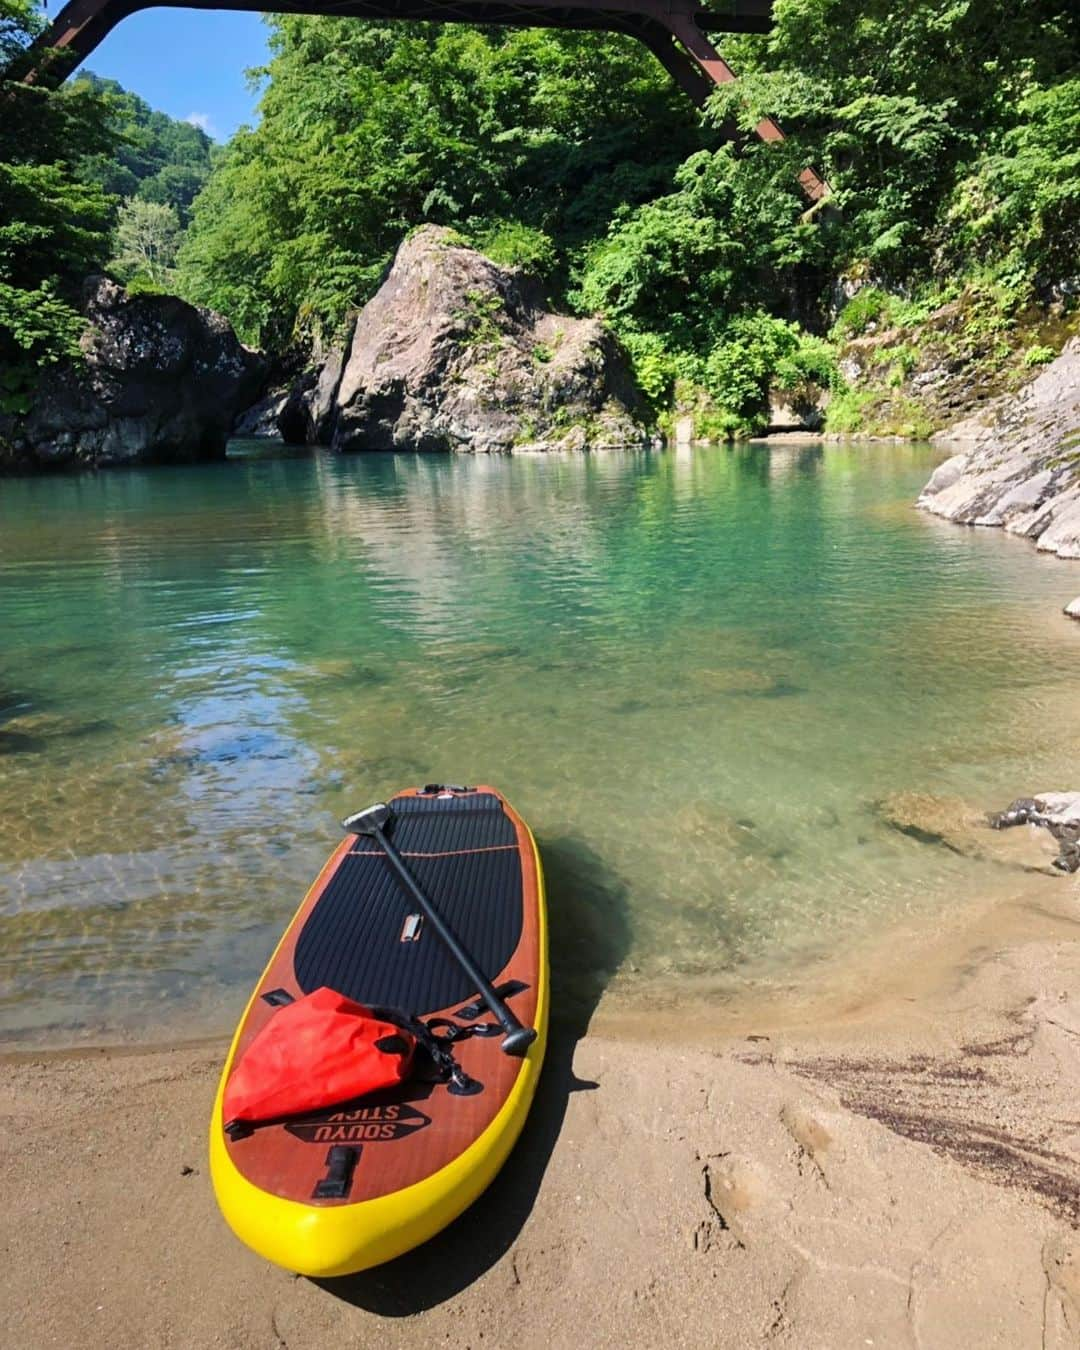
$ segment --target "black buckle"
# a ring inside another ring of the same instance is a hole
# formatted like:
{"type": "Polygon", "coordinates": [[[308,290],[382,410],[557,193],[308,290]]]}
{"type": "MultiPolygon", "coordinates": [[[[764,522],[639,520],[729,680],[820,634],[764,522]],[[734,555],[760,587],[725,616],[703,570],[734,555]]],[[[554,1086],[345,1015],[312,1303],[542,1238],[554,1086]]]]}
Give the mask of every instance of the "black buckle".
{"type": "Polygon", "coordinates": [[[498,1023],[492,1022],[490,1023],[475,1023],[466,1029],[471,1035],[483,1038],[490,1037],[502,1034],[503,1029],[498,1023]]]}
{"type": "Polygon", "coordinates": [[[434,1039],[441,1044],[451,1045],[472,1029],[459,1026],[448,1018],[435,1017],[430,1019],[424,1024],[434,1039]]]}
{"type": "Polygon", "coordinates": [[[451,1073],[451,1078],[447,1085],[447,1091],[452,1095],[459,1095],[463,1096],[476,1095],[484,1090],[481,1082],[472,1078],[456,1064],[451,1073]]]}

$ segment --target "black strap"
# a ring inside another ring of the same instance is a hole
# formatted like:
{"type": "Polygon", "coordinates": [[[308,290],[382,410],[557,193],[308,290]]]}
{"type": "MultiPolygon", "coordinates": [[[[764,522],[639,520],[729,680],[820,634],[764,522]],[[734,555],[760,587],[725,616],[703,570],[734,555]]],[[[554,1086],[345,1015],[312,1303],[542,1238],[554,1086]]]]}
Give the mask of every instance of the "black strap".
{"type": "MultiPolygon", "coordinates": [[[[398,1026],[412,1034],[435,1068],[439,1081],[448,1082],[448,1091],[455,1095],[474,1095],[483,1090],[483,1085],[470,1077],[454,1058],[451,1047],[458,1040],[466,1038],[475,1028],[461,1027],[445,1018],[434,1018],[425,1023],[399,1009],[380,1007],[370,1009],[373,1016],[398,1026]],[[434,1027],[444,1028],[445,1034],[436,1034],[434,1027]]],[[[495,1034],[484,1029],[481,1034],[495,1034]]]]}
{"type": "MultiPolygon", "coordinates": [[[[498,985],[495,991],[499,998],[504,1001],[528,989],[529,985],[518,980],[510,980],[498,985]]],[[[456,1011],[454,1015],[458,1019],[473,1020],[486,1011],[486,1005],[482,999],[477,999],[456,1011]]]]}

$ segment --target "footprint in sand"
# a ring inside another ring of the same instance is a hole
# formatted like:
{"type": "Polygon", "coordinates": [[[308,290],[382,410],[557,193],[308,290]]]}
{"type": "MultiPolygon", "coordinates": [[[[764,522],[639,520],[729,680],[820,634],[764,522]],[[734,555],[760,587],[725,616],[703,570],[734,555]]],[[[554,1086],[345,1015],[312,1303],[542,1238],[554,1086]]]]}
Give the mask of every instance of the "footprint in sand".
{"type": "Polygon", "coordinates": [[[1058,1295],[1066,1321],[1075,1333],[1080,1333],[1080,1235],[1072,1233],[1058,1235],[1046,1242],[1043,1251],[1043,1266],[1050,1288],[1058,1295]]]}
{"type": "Polygon", "coordinates": [[[802,1175],[802,1157],[807,1156],[813,1164],[815,1173],[821,1181],[828,1185],[825,1167],[826,1156],[834,1144],[834,1138],[817,1114],[803,1105],[788,1103],[781,1109],[780,1120],[799,1148],[799,1171],[802,1175]]]}
{"type": "Polygon", "coordinates": [[[722,1155],[702,1159],[705,1198],[722,1229],[728,1230],[741,1247],[746,1245],[741,1218],[768,1198],[770,1190],[768,1179],[758,1164],[753,1161],[722,1155]]]}

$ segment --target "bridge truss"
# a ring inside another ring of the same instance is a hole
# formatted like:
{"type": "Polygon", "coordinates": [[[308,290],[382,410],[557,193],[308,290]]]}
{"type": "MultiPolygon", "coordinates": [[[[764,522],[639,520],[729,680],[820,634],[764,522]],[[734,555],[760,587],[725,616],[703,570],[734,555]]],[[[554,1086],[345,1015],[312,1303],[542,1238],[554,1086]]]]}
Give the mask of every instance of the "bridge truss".
{"type": "MultiPolygon", "coordinates": [[[[716,86],[733,81],[736,75],[709,39],[712,32],[767,32],[771,25],[772,0],[713,0],[708,9],[696,0],[179,0],[68,0],[36,45],[37,50],[69,54],[70,60],[55,64],[60,78],[88,57],[118,23],[135,12],[152,7],[294,13],[324,16],[607,31],[625,34],[644,42],[691,100],[702,106],[716,86]]],[[[798,176],[806,195],[815,203],[825,197],[828,187],[814,169],[807,167],[798,176]]],[[[783,140],[783,132],[775,120],[766,116],[756,126],[757,135],[766,142],[783,140]]],[[[55,78],[47,67],[44,78],[55,78]]]]}

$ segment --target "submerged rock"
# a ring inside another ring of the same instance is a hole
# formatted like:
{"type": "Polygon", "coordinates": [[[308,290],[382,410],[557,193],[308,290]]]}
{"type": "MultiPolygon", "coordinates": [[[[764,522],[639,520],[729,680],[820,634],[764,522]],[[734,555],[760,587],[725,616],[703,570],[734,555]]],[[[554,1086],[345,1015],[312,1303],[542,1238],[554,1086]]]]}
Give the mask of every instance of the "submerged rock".
{"type": "Polygon", "coordinates": [[[642,444],[649,440],[644,406],[618,345],[599,320],[556,315],[545,308],[539,284],[519,268],[501,266],[458,242],[451,231],[427,225],[406,239],[384,284],[359,315],[345,353],[334,353],[296,389],[282,416],[281,430],[288,438],[329,445],[338,450],[381,450],[394,449],[490,451],[571,449],[642,444]]]}
{"type": "Polygon", "coordinates": [[[1001,527],[1036,541],[1038,548],[1066,558],[1080,558],[1080,339],[1070,341],[1059,357],[1014,397],[999,401],[988,412],[957,426],[942,439],[964,441],[966,448],[937,469],[919,497],[918,506],[958,523],[1001,527]]]}
{"type": "Polygon", "coordinates": [[[701,846],[715,853],[746,853],[754,851],[760,842],[755,835],[756,824],[747,817],[736,817],[722,807],[710,801],[699,799],[691,799],[680,804],[671,814],[670,827],[686,848],[701,846]]]}
{"type": "Polygon", "coordinates": [[[893,829],[925,842],[941,844],[959,853],[977,852],[977,844],[973,832],[981,825],[985,826],[985,819],[962,799],[910,791],[892,794],[878,803],[877,810],[883,821],[893,829]]]}
{"type": "MultiPolygon", "coordinates": [[[[731,883],[746,889],[776,885],[781,878],[786,847],[782,838],[769,838],[750,817],[737,817],[715,802],[702,799],[689,799],[672,811],[669,824],[673,837],[678,839],[685,859],[705,860],[731,883]]],[[[715,912],[715,897],[710,893],[683,895],[681,905],[684,913],[699,918],[715,912]]]]}
{"type": "Polygon", "coordinates": [[[175,297],[152,295],[129,296],[124,288],[100,276],[87,281],[83,309],[92,326],[83,339],[83,363],[62,365],[43,376],[32,410],[24,416],[0,416],[0,465],[35,468],[201,460],[222,457],[235,416],[258,392],[265,370],[264,357],[240,344],[227,320],[210,310],[196,308],[175,297]]]}
{"type": "Polygon", "coordinates": [[[942,846],[961,856],[990,861],[1028,871],[1054,871],[1058,856],[1058,849],[1052,838],[1034,825],[1010,837],[998,835],[987,815],[962,799],[918,792],[898,792],[877,803],[877,811],[884,823],[901,833],[923,842],[942,846]]]}

